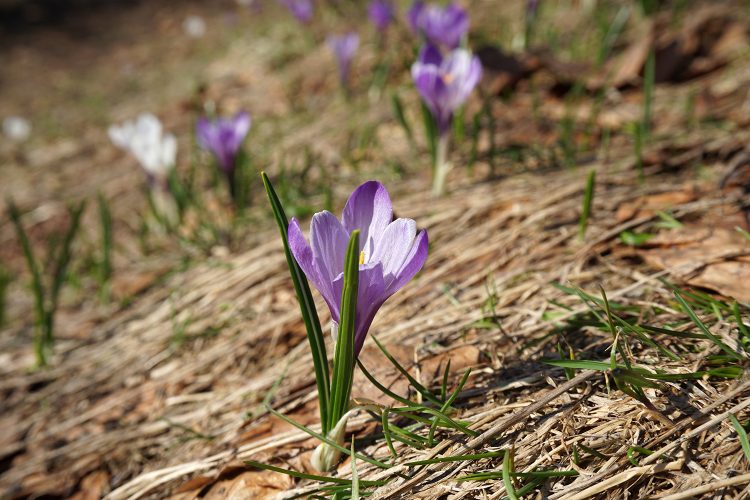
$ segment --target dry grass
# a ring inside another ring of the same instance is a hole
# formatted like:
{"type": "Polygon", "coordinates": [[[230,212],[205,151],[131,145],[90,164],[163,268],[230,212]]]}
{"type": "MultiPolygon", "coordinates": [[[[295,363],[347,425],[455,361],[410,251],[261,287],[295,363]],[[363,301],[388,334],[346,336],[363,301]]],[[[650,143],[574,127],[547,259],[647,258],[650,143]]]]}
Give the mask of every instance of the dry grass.
{"type": "MultiPolygon", "coordinates": [[[[536,496],[553,499],[598,498],[690,497],[741,498],[750,495],[750,466],[727,416],[734,413],[742,423],[750,417],[750,380],[713,378],[664,382],[659,389],[645,388],[646,404],[620,392],[602,372],[582,371],[568,379],[563,371],[539,362],[557,356],[558,343],[584,359],[608,360],[612,333],[581,322],[589,307],[552,284],[572,284],[595,295],[602,285],[610,301],[640,311],[640,320],[656,326],[689,329],[663,277],[683,286],[692,276],[683,269],[657,268],[646,262],[648,253],[694,235],[694,227],[731,230],[745,222],[738,208],[742,192],[716,188],[727,167],[743,150],[748,134],[732,117],[750,83],[750,75],[739,65],[700,81],[708,88],[735,84],[713,111],[735,125],[735,130],[716,128],[663,136],[645,151],[647,183],[639,183],[629,140],[616,137],[608,151],[585,158],[577,169],[565,170],[533,161],[508,165],[515,173],[502,178],[489,175],[492,169],[480,158],[474,178],[460,179],[464,155],[457,155],[451,192],[443,199],[430,198],[427,175],[413,171],[407,180],[388,183],[397,214],[413,218],[430,232],[430,256],[422,273],[383,307],[370,331],[426,386],[437,387],[446,359],[452,359],[451,388],[468,366],[474,371],[457,401],[458,418],[470,423],[476,438],[441,430],[436,447],[421,451],[396,443],[398,461],[387,471],[357,462],[360,479],[388,481],[373,491],[373,498],[502,498],[507,494],[503,480],[456,481],[469,473],[502,470],[502,457],[407,467],[406,462],[513,448],[515,471],[575,469],[579,476],[552,479],[541,486],[536,496]],[[578,240],[578,224],[585,180],[589,170],[597,170],[596,193],[584,243],[578,240]],[[661,243],[645,249],[626,246],[618,237],[623,230],[658,232],[661,243]],[[668,210],[685,225],[680,229],[657,229],[658,210],[668,210]],[[627,451],[635,445],[655,452],[630,463],[627,451]]],[[[199,257],[184,271],[143,273],[145,284],[129,305],[86,306],[61,320],[72,333],[57,343],[54,367],[29,374],[27,348],[9,335],[0,337],[8,362],[0,386],[2,396],[0,492],[10,497],[34,496],[132,498],[241,498],[311,494],[319,485],[245,467],[248,458],[309,472],[309,455],[316,444],[308,435],[269,415],[261,404],[268,395],[273,408],[316,430],[315,386],[304,331],[276,232],[269,219],[252,230],[239,251],[199,257]]],[[[683,357],[669,362],[654,349],[628,338],[626,355],[637,365],[681,374],[705,368],[707,355],[719,352],[707,341],[680,342],[666,336],[656,339],[683,357]]],[[[290,149],[316,141],[316,152],[327,165],[338,165],[343,132],[327,128],[347,120],[348,106],[336,99],[321,123],[297,126],[283,141],[290,149]]],[[[403,146],[404,138],[391,122],[383,124],[383,106],[360,105],[384,147],[367,157],[366,172],[383,172],[373,165],[392,153],[398,161],[425,161],[403,146]]],[[[377,423],[363,411],[348,424],[360,452],[381,458],[389,454],[377,423]]],[[[514,145],[532,105],[523,93],[513,104],[497,104],[509,126],[497,131],[497,145],[514,145]]],[[[369,341],[362,358],[379,379],[403,395],[416,396],[369,341]]],[[[659,88],[655,111],[664,130],[676,124],[675,104],[689,88],[659,88]]],[[[698,310],[715,335],[740,350],[734,322],[698,310]]],[[[358,374],[352,396],[392,404],[358,374]]],[[[345,169],[334,194],[339,202],[358,181],[345,169]]],[[[321,62],[318,54],[287,70],[307,85],[302,69],[321,62]]],[[[81,139],[75,158],[85,158],[101,137],[81,139]]],[[[563,105],[553,100],[542,112],[549,122],[559,119],[563,105]]],[[[633,107],[616,96],[607,112],[616,117],[633,107]]],[[[745,250],[721,257],[745,270],[745,250]]],[[[156,262],[174,270],[171,246],[156,262]]],[[[132,259],[118,267],[134,273],[144,271],[132,259]]],[[[229,100],[240,90],[224,79],[229,100]]],[[[350,478],[348,459],[336,473],[350,478]]],[[[697,262],[696,269],[707,270],[715,262],[697,262]]],[[[125,186],[123,197],[137,196],[125,186]]]]}

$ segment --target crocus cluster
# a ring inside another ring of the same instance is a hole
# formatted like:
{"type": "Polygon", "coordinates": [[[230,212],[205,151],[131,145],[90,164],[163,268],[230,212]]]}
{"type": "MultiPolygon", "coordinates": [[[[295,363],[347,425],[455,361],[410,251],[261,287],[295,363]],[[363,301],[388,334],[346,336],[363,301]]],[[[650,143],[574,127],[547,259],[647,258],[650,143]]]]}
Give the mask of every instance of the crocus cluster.
{"type": "Polygon", "coordinates": [[[236,194],[235,176],[238,155],[242,144],[249,131],[251,124],[251,119],[248,113],[240,112],[231,118],[218,118],[212,121],[204,117],[200,118],[197,124],[196,133],[200,146],[214,155],[218,166],[227,179],[233,199],[236,194]]]}
{"type": "Polygon", "coordinates": [[[119,125],[112,125],[108,130],[109,137],[115,145],[133,155],[141,165],[149,178],[149,182],[165,182],[170,170],[175,166],[176,152],[176,138],[171,134],[165,133],[161,123],[157,117],[149,113],[143,113],[135,121],[127,121],[119,125]]]}
{"type": "Polygon", "coordinates": [[[305,24],[309,23],[312,19],[314,11],[313,0],[279,0],[282,5],[284,5],[299,22],[305,24]]]}
{"type": "Polygon", "coordinates": [[[332,35],[327,38],[327,43],[334,55],[337,63],[338,68],[339,80],[343,88],[348,90],[349,73],[352,60],[359,46],[359,35],[355,32],[350,32],[340,35],[332,35]]]}
{"type": "Polygon", "coordinates": [[[425,4],[422,0],[417,0],[412,5],[407,14],[409,24],[413,32],[423,37],[427,43],[444,47],[448,49],[454,49],[460,45],[469,27],[469,18],[467,12],[459,6],[453,3],[444,7],[436,4],[425,4]]]}
{"type": "Polygon", "coordinates": [[[382,32],[386,30],[394,18],[394,8],[392,2],[389,0],[372,0],[368,7],[368,15],[370,20],[378,31],[382,32]]]}
{"type": "Polygon", "coordinates": [[[388,192],[382,184],[376,181],[367,181],[355,190],[346,203],[341,220],[327,210],[313,215],[310,232],[310,243],[306,240],[296,218],[289,221],[288,236],[291,252],[308,279],[322,295],[330,311],[335,332],[340,320],[344,264],[345,256],[350,235],[355,229],[360,231],[359,281],[357,301],[354,353],[356,357],[361,350],[375,315],[384,302],[415,276],[425,262],[428,252],[428,239],[426,230],[417,230],[415,220],[404,218],[393,219],[393,210],[388,192]]]}

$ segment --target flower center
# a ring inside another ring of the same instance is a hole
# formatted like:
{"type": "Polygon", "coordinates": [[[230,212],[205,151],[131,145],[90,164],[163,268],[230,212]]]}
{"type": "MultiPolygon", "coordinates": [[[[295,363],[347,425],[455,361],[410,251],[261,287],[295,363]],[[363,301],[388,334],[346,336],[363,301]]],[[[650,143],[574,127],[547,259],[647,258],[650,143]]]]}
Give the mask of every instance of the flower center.
{"type": "Polygon", "coordinates": [[[455,75],[451,73],[447,73],[441,76],[445,84],[450,85],[453,81],[455,79],[455,75]]]}
{"type": "Polygon", "coordinates": [[[365,255],[364,251],[362,251],[360,252],[359,261],[359,265],[364,265],[365,255]]]}

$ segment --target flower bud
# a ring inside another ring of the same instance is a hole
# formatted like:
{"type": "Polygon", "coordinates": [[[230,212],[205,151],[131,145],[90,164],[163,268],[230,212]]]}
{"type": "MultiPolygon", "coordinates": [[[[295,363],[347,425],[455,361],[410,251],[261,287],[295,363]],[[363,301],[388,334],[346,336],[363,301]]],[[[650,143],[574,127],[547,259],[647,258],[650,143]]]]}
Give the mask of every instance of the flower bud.
{"type": "MultiPolygon", "coordinates": [[[[314,468],[321,472],[329,472],[338,462],[342,453],[340,449],[335,448],[324,442],[315,449],[311,458],[311,463],[314,468]]],[[[347,421],[353,412],[351,410],[343,415],[333,429],[328,433],[327,438],[339,445],[343,446],[347,421]]]]}

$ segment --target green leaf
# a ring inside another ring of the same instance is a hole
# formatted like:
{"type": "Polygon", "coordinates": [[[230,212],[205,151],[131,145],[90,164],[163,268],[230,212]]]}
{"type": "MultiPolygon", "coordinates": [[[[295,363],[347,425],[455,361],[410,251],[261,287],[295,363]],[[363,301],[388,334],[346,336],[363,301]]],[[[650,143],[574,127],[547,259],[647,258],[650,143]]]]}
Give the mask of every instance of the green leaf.
{"type": "Polygon", "coordinates": [[[738,360],[740,357],[737,353],[710,332],[708,328],[697,316],[693,310],[680,293],[675,291],[674,295],[682,308],[708,339],[731,357],[738,360]]]}
{"type": "Polygon", "coordinates": [[[729,415],[730,420],[738,435],[743,450],[747,460],[750,462],[750,442],[747,433],[734,414],[729,415]]]}
{"type": "Polygon", "coordinates": [[[477,460],[498,457],[505,454],[505,451],[499,451],[495,452],[490,452],[475,454],[458,455],[452,456],[439,457],[431,459],[408,462],[403,465],[408,466],[416,466],[433,464],[437,463],[454,462],[477,460]]]}
{"type": "Polygon", "coordinates": [[[505,486],[508,497],[511,500],[518,500],[518,499],[512,477],[511,476],[513,468],[513,454],[512,450],[505,451],[503,462],[503,467],[502,472],[503,482],[505,486]]]}
{"type": "Polygon", "coordinates": [[[654,237],[655,235],[647,233],[636,233],[629,231],[623,231],[620,235],[620,239],[624,244],[632,246],[640,246],[644,245],[647,241],[654,237]]]}
{"type": "MultiPolygon", "coordinates": [[[[347,455],[350,455],[351,451],[347,448],[328,438],[327,437],[312,430],[284,415],[278,412],[269,406],[266,407],[267,411],[300,430],[301,431],[338,450],[347,455]]],[[[391,466],[376,459],[360,454],[355,454],[356,457],[379,468],[386,469],[390,468],[391,466]]]]}
{"type": "Polygon", "coordinates": [[[588,360],[569,360],[563,359],[561,360],[543,360],[543,363],[554,366],[565,368],[584,369],[602,371],[609,371],[611,368],[611,364],[607,362],[588,360]]]}
{"type": "Polygon", "coordinates": [[[286,258],[305,325],[312,356],[318,393],[320,417],[324,436],[330,429],[328,416],[329,412],[330,382],[327,357],[324,338],[314,301],[306,277],[291,253],[288,241],[288,221],[282,205],[267,175],[262,171],[261,177],[279,229],[284,248],[286,258]]]}
{"type": "Polygon", "coordinates": [[[359,500],[360,496],[360,483],[357,469],[356,465],[355,442],[353,437],[351,443],[351,463],[352,473],[351,500],[359,500]]]}
{"type": "Polygon", "coordinates": [[[375,336],[372,336],[373,340],[381,351],[396,368],[422,396],[436,405],[441,406],[442,402],[434,395],[414,378],[385,348],[377,339],[375,336]]]}
{"type": "MultiPolygon", "coordinates": [[[[251,467],[281,473],[296,478],[345,485],[350,485],[352,481],[342,478],[316,475],[299,472],[274,466],[251,460],[245,460],[244,463],[251,467]]],[[[364,486],[379,486],[387,483],[384,481],[365,481],[363,480],[359,482],[364,486]]]]}
{"type": "Polygon", "coordinates": [[[412,145],[414,141],[412,129],[407,119],[402,102],[398,95],[394,92],[391,96],[391,102],[394,115],[406,134],[409,141],[412,145]]]}
{"type": "Polygon", "coordinates": [[[333,428],[339,420],[348,410],[355,365],[354,349],[356,325],[356,311],[357,303],[360,253],[359,246],[359,229],[351,233],[345,258],[340,320],[333,365],[333,373],[331,381],[331,396],[329,412],[329,430],[333,428]]]}
{"type": "Polygon", "coordinates": [[[579,240],[583,241],[584,239],[587,226],[590,215],[593,202],[596,173],[593,169],[589,174],[587,180],[584,193],[583,203],[581,215],[579,223],[579,240]]]}
{"type": "Polygon", "coordinates": [[[438,131],[436,122],[429,108],[422,101],[421,107],[425,136],[431,157],[433,168],[435,168],[437,161],[437,153],[438,131]]]}

